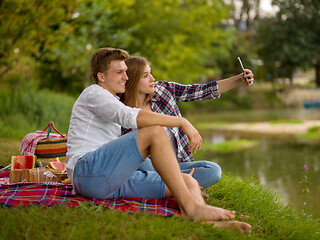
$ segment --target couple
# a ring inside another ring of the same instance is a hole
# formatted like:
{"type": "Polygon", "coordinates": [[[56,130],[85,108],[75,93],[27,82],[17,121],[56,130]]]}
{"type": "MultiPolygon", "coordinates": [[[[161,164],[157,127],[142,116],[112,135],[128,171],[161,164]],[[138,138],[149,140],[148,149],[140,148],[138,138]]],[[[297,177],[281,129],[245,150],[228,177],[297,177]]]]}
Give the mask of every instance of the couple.
{"type": "Polygon", "coordinates": [[[160,198],[175,197],[182,214],[186,218],[198,221],[204,220],[218,227],[236,228],[242,232],[249,232],[251,227],[248,223],[233,221],[223,222],[235,217],[236,212],[207,205],[204,200],[200,185],[213,185],[220,177],[220,166],[203,161],[198,167],[196,162],[187,162],[192,156],[190,151],[196,151],[200,148],[202,139],[198,132],[189,121],[182,117],[171,94],[175,94],[176,98],[184,101],[210,99],[244,82],[253,82],[253,75],[250,70],[246,70],[244,75],[240,74],[224,80],[203,85],[186,86],[174,83],[162,82],[157,83],[156,88],[165,95],[169,97],[166,104],[160,103],[161,94],[157,94],[152,98],[154,87],[154,79],[151,74],[150,64],[143,58],[130,57],[125,50],[111,48],[101,48],[94,53],[91,58],[91,73],[95,83],[83,90],[73,107],[68,133],[67,172],[75,192],[85,197],[100,199],[128,197],[145,198],[160,198]],[[207,167],[211,173],[218,170],[218,176],[208,180],[196,175],[197,170],[205,172],[207,167]],[[157,109],[172,108],[167,104],[172,104],[174,109],[165,110],[174,116],[156,113],[157,109]],[[121,137],[121,127],[128,129],[136,129],[126,134],[121,137]],[[136,59],[143,68],[131,68],[131,62],[134,66],[136,59]],[[181,139],[186,139],[187,135],[190,144],[181,145],[181,139]],[[122,94],[121,98],[128,106],[119,101],[117,94],[122,94]],[[137,85],[132,87],[128,87],[129,91],[125,93],[128,84],[137,85]],[[156,101],[160,104],[156,108],[152,101],[156,101]]]}

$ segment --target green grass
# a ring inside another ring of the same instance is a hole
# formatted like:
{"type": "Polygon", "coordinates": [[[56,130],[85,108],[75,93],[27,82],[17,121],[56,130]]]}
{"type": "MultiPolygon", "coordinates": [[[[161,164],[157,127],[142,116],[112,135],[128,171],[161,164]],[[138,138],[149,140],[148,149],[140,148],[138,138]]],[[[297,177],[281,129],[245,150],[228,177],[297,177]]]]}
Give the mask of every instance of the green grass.
{"type": "Polygon", "coordinates": [[[307,133],[299,134],[296,135],[297,138],[301,140],[309,142],[318,143],[320,142],[320,127],[318,126],[313,126],[308,129],[307,133]]]}
{"type": "MultiPolygon", "coordinates": [[[[233,231],[229,232],[213,228],[209,225],[185,220],[179,217],[158,217],[143,213],[122,213],[99,206],[85,205],[78,207],[55,206],[51,207],[36,206],[22,207],[1,207],[0,218],[5,219],[0,226],[0,239],[249,239],[247,236],[233,231]]],[[[249,216],[247,222],[252,225],[252,234],[251,239],[319,239],[320,227],[318,222],[307,214],[296,212],[292,207],[284,207],[276,194],[259,185],[247,180],[243,180],[237,177],[225,175],[218,184],[205,191],[211,196],[208,203],[237,211],[237,221],[240,214],[245,214],[249,216]]]]}
{"type": "Polygon", "coordinates": [[[219,239],[227,237],[223,239],[245,239],[246,237],[234,232],[225,232],[221,230],[213,230],[211,226],[194,222],[182,220],[180,217],[159,217],[146,214],[119,213],[113,210],[109,210],[99,206],[91,206],[85,205],[81,207],[71,207],[55,206],[50,208],[46,208],[38,206],[22,207],[2,208],[0,214],[2,218],[6,215],[6,222],[0,226],[0,238],[9,240],[22,239],[100,239],[117,239],[121,240],[126,239],[219,239]]]}
{"type": "Polygon", "coordinates": [[[201,150],[199,150],[199,153],[208,151],[215,153],[223,153],[221,154],[227,153],[231,153],[241,151],[250,148],[254,146],[259,142],[255,140],[244,139],[240,139],[238,140],[229,140],[219,143],[213,143],[204,141],[202,144],[201,150]]]}
{"type": "Polygon", "coordinates": [[[0,138],[0,166],[6,166],[11,163],[11,156],[20,155],[19,148],[21,141],[19,140],[9,140],[4,138],[0,138]]]}
{"type": "MultiPolygon", "coordinates": [[[[197,239],[250,239],[245,235],[232,231],[228,232],[220,229],[214,229],[210,225],[184,220],[179,217],[162,217],[152,216],[146,213],[122,213],[99,206],[83,204],[79,207],[54,206],[50,207],[39,206],[17,207],[1,207],[0,212],[0,239],[197,239]]],[[[215,206],[236,210],[237,214],[236,219],[239,220],[239,214],[245,214],[249,216],[247,222],[252,225],[252,234],[251,239],[320,239],[320,226],[318,220],[301,210],[297,210],[290,206],[285,207],[281,199],[277,194],[252,180],[245,180],[225,173],[219,182],[205,191],[210,197],[208,203],[215,206]]],[[[6,164],[10,162],[10,156],[16,154],[20,141],[14,140],[0,139],[0,162],[6,164]],[[3,152],[8,152],[5,157],[3,152]]]]}

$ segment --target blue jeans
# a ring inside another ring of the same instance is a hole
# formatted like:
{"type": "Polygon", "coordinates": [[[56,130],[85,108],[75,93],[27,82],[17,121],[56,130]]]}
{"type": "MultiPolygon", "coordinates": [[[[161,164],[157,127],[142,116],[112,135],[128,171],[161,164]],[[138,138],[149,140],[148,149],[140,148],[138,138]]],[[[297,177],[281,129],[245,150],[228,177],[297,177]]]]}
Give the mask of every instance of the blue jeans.
{"type": "Polygon", "coordinates": [[[154,171],[137,171],[137,170],[145,160],[139,150],[137,143],[137,131],[133,131],[101,146],[101,147],[94,151],[87,153],[77,161],[74,171],[73,178],[73,183],[75,191],[79,194],[87,198],[102,199],[113,198],[117,199],[122,197],[135,198],[165,198],[165,184],[158,173],[154,171]]]}
{"type": "MultiPolygon", "coordinates": [[[[219,165],[215,163],[208,161],[196,161],[192,162],[179,162],[180,168],[181,168],[181,172],[185,173],[189,173],[193,167],[195,170],[192,176],[196,179],[201,187],[206,188],[218,182],[221,177],[221,169],[219,165]]],[[[150,158],[147,158],[144,162],[139,168],[138,170],[143,171],[155,171],[155,169],[154,169],[150,158]]]]}

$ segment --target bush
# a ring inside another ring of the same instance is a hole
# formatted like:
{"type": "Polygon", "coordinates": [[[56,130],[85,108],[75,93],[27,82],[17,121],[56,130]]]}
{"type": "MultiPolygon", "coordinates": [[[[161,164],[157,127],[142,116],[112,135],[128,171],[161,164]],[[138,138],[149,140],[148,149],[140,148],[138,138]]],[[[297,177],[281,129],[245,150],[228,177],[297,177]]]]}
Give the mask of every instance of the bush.
{"type": "Polygon", "coordinates": [[[19,87],[15,89],[7,88],[0,88],[0,106],[1,110],[0,117],[0,137],[5,138],[22,138],[28,133],[44,129],[50,120],[54,121],[56,127],[63,133],[67,132],[71,114],[72,107],[75,101],[73,97],[63,94],[54,93],[47,90],[39,90],[20,88],[19,87]]]}

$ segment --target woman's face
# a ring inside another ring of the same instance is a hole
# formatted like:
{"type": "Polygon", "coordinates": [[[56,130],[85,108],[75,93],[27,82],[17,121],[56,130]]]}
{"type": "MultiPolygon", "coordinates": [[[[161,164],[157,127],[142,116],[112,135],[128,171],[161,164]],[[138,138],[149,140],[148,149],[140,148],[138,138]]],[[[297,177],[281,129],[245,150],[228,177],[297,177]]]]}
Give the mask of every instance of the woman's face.
{"type": "Polygon", "coordinates": [[[149,65],[147,64],[144,69],[143,75],[139,82],[138,87],[138,93],[149,94],[150,94],[154,93],[155,89],[154,88],[154,82],[155,80],[151,73],[151,69],[149,65]]]}

